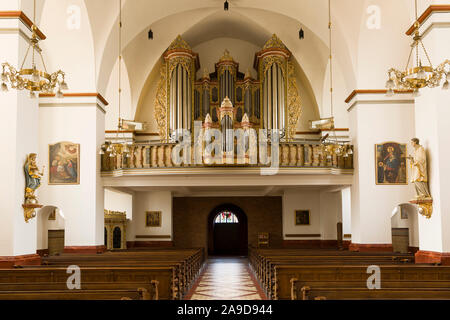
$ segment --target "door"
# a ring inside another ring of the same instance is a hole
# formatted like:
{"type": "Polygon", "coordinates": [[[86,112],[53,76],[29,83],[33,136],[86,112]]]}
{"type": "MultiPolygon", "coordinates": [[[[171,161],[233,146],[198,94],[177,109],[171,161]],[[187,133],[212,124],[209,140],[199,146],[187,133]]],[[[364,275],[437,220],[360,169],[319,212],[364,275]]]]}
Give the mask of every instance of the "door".
{"type": "Polygon", "coordinates": [[[214,249],[216,255],[236,255],[240,254],[240,227],[239,223],[229,223],[231,224],[223,223],[215,224],[214,229],[214,249]]]}
{"type": "Polygon", "coordinates": [[[64,230],[48,230],[48,245],[49,255],[54,255],[62,253],[64,250],[64,230]]]}

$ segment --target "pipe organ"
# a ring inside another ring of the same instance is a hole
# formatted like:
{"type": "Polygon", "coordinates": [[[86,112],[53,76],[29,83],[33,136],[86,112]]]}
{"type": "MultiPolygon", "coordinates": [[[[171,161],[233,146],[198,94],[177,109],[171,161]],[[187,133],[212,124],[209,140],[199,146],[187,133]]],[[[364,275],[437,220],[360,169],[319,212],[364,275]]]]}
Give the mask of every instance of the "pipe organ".
{"type": "Polygon", "coordinates": [[[264,128],[270,130],[278,130],[281,134],[282,138],[285,134],[290,135],[287,131],[288,121],[287,116],[288,114],[287,109],[288,83],[287,79],[288,75],[288,64],[291,54],[278,37],[274,34],[271,39],[267,42],[261,51],[256,54],[255,62],[255,66],[258,70],[261,83],[262,91],[261,98],[264,117],[264,128]]]}
{"type": "Polygon", "coordinates": [[[290,61],[291,53],[276,35],[273,35],[259,52],[255,53],[254,67],[257,71],[257,79],[253,78],[249,69],[245,74],[239,71],[239,64],[233,58],[227,49],[224,54],[215,65],[215,70],[211,73],[205,69],[200,79],[196,79],[196,74],[200,67],[198,56],[179,35],[163,55],[165,63],[155,101],[156,119],[159,129],[162,141],[174,141],[174,132],[179,129],[193,130],[195,120],[205,122],[206,116],[210,116],[213,128],[235,128],[240,127],[245,114],[252,128],[259,129],[277,129],[282,139],[289,140],[293,138],[295,130],[301,111],[300,100],[293,70],[293,65],[290,61]],[[222,103],[228,98],[233,108],[233,116],[223,116],[222,103]]]}
{"type": "Polygon", "coordinates": [[[174,140],[175,134],[178,130],[184,129],[191,130],[192,126],[192,106],[195,102],[193,83],[195,79],[195,74],[199,67],[198,55],[192,51],[188,44],[179,35],[167,50],[164,55],[167,71],[167,93],[168,91],[167,102],[168,108],[167,113],[168,117],[167,136],[168,140],[174,140]]]}

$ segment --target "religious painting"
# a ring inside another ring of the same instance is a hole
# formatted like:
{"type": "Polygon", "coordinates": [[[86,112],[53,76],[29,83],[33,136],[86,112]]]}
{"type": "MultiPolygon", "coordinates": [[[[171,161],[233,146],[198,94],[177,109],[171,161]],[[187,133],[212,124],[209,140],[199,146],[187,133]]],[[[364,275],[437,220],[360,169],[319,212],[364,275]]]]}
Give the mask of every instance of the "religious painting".
{"type": "Polygon", "coordinates": [[[295,225],[310,225],[310,211],[308,210],[296,210],[295,213],[295,225]]]}
{"type": "Polygon", "coordinates": [[[146,214],[146,227],[161,227],[161,218],[162,214],[161,211],[147,211],[146,214]]]}
{"type": "Polygon", "coordinates": [[[49,184],[58,185],[71,185],[80,183],[80,145],[69,142],[60,142],[49,146],[49,184]]]}
{"type": "Polygon", "coordinates": [[[401,144],[394,142],[388,142],[381,144],[376,144],[375,147],[376,173],[376,185],[407,185],[407,168],[406,164],[407,152],[407,148],[406,144],[401,144]]]}

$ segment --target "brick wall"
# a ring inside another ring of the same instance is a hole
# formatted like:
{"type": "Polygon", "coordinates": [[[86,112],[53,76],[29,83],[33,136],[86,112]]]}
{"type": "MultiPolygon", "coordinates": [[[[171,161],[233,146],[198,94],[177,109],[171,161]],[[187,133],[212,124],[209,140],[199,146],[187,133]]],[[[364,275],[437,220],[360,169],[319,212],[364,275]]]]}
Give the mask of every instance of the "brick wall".
{"type": "Polygon", "coordinates": [[[282,197],[187,197],[177,198],[173,197],[173,238],[175,247],[208,247],[208,216],[215,207],[227,203],[233,204],[241,208],[247,216],[248,220],[248,243],[257,246],[257,232],[270,232],[270,238],[271,246],[282,246],[282,197]]]}

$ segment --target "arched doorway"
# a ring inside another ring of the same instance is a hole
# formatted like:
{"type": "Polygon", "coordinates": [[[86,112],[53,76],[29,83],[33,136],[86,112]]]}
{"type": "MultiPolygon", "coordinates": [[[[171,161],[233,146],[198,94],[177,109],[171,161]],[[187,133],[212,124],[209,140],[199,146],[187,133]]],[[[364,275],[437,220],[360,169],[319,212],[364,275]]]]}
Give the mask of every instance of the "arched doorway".
{"type": "Polygon", "coordinates": [[[60,254],[64,251],[65,241],[65,218],[62,211],[57,206],[45,206],[38,211],[37,220],[37,251],[43,254],[54,255],[60,254]]]}
{"type": "Polygon", "coordinates": [[[247,255],[248,249],[248,228],[247,217],[243,210],[237,206],[232,204],[223,204],[213,209],[209,215],[208,220],[208,255],[247,255]]]}
{"type": "Polygon", "coordinates": [[[113,233],[113,249],[120,249],[122,246],[122,235],[121,230],[119,227],[115,227],[113,233]]]}

